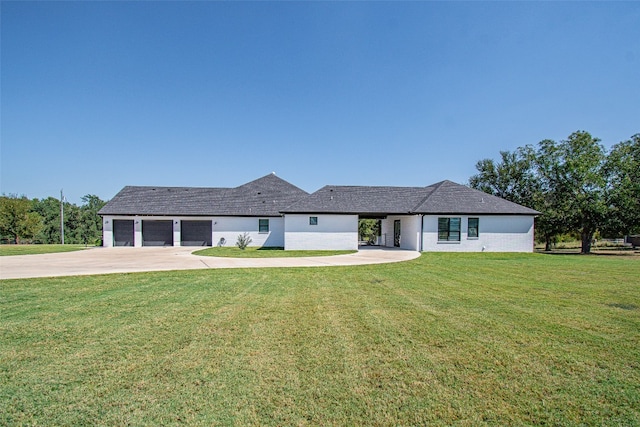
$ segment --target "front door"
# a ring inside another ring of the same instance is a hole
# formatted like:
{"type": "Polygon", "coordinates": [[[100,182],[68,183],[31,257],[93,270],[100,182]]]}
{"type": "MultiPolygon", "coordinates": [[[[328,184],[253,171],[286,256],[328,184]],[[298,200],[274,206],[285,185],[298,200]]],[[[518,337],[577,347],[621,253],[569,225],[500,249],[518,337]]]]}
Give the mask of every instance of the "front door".
{"type": "Polygon", "coordinates": [[[394,246],[396,247],[400,247],[401,229],[401,221],[399,220],[394,220],[394,246]]]}

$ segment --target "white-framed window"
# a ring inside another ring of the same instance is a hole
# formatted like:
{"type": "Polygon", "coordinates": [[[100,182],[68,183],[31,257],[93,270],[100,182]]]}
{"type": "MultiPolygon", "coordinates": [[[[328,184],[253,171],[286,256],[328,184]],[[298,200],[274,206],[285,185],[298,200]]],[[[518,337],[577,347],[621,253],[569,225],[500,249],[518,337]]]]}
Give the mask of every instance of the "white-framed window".
{"type": "Polygon", "coordinates": [[[268,233],[269,231],[269,219],[259,219],[259,233],[268,233]]]}

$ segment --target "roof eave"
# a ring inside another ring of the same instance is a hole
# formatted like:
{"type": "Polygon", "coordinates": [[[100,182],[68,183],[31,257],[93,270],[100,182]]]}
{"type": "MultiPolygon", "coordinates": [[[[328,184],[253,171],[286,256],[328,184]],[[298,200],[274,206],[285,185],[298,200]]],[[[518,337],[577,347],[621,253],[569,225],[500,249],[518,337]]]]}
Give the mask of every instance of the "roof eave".
{"type": "Polygon", "coordinates": [[[249,214],[227,213],[98,213],[98,215],[103,217],[105,216],[148,217],[152,216],[157,217],[281,217],[283,213],[265,213],[249,214]]]}
{"type": "Polygon", "coordinates": [[[535,211],[530,213],[520,212],[494,212],[462,211],[435,211],[433,212],[416,212],[417,214],[424,215],[481,215],[504,216],[537,216],[542,213],[535,211]]]}

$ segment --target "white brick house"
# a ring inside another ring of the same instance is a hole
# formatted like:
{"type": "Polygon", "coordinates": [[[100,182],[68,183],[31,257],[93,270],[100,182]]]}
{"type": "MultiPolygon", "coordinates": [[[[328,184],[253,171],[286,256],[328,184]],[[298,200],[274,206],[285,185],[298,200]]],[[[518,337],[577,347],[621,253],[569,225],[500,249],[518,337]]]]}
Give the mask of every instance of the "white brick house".
{"type": "Polygon", "coordinates": [[[327,186],[311,194],[271,174],[235,188],[147,187],[125,187],[98,212],[103,218],[103,246],[197,246],[234,245],[239,234],[250,233],[253,246],[283,247],[287,249],[358,249],[358,221],[364,217],[380,221],[379,245],[419,251],[474,251],[529,252],[533,251],[533,228],[536,211],[458,184],[447,181],[424,187],[327,186]]]}

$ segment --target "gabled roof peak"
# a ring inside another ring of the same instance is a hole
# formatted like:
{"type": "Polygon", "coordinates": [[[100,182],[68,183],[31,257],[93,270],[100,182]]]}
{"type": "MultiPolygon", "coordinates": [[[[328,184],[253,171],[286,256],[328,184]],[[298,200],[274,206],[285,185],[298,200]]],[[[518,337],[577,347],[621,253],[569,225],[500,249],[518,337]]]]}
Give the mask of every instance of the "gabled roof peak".
{"type": "Polygon", "coordinates": [[[234,190],[237,190],[253,192],[260,194],[271,192],[276,192],[299,193],[301,196],[309,194],[307,192],[279,177],[274,174],[276,173],[272,173],[234,188],[234,190]]]}

